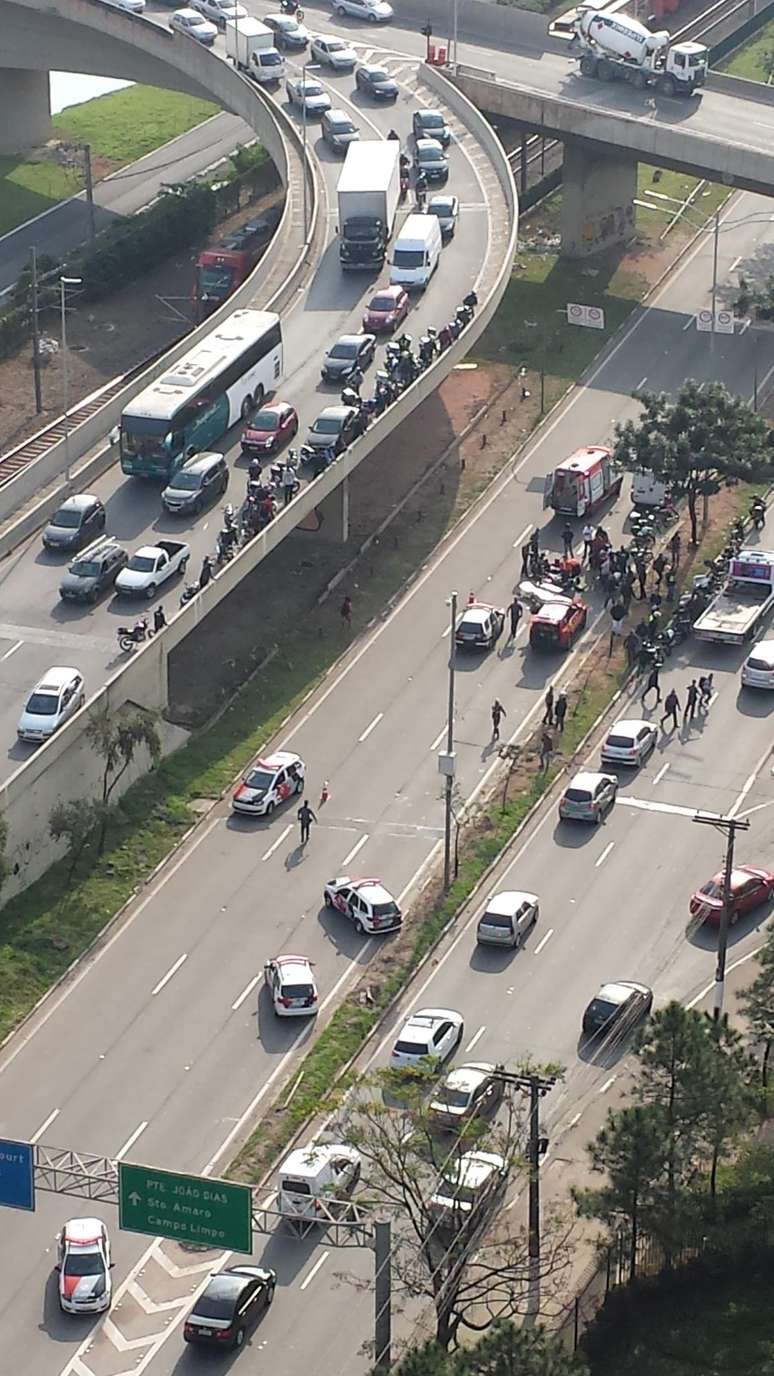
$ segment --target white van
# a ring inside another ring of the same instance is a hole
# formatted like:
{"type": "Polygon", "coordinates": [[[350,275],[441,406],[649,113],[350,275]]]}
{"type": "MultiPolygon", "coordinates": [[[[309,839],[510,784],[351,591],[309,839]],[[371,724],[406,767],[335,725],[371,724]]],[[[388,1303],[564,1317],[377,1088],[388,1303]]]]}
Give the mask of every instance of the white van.
{"type": "Polygon", "coordinates": [[[331,1217],[346,1212],[347,1204],[360,1178],[362,1164],[360,1154],[354,1147],[344,1144],[329,1143],[294,1149],[279,1169],[278,1192],[279,1213],[301,1234],[318,1222],[325,1223],[331,1217]]]}
{"type": "Polygon", "coordinates": [[[433,215],[411,214],[407,218],[394,243],[390,277],[390,284],[423,289],[427,287],[440,259],[442,244],[442,237],[438,217],[433,215]]]}

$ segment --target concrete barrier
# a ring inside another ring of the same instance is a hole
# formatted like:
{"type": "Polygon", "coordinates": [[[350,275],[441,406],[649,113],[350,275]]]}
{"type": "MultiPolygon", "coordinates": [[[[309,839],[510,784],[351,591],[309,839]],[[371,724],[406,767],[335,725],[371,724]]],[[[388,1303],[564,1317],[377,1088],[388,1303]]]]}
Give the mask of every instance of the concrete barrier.
{"type": "Polygon", "coordinates": [[[167,704],[167,655],[197,629],[204,618],[215,611],[234,588],[305,518],[341,485],[353,470],[432,392],[464,356],[489,323],[510,281],[518,234],[518,199],[510,168],[501,143],[478,110],[435,69],[423,67],[425,83],[456,113],[487,153],[495,166],[508,212],[509,226],[500,246],[501,259],[492,285],[470,325],[453,344],[343,456],[313,483],[306,486],[286,509],[226,566],[206,589],[174,615],[164,632],[139,649],[132,657],[59,733],[13,773],[0,790],[0,809],[8,824],[8,856],[14,871],[3,892],[5,898],[27,886],[63,852],[47,835],[52,799],[93,796],[100,771],[84,739],[90,715],[107,705],[113,714],[128,702],[161,712],[167,704]]]}
{"type": "Polygon", "coordinates": [[[706,89],[714,93],[767,105],[774,105],[774,86],[768,86],[763,83],[727,74],[710,71],[707,78],[706,89]]]}
{"type": "MultiPolygon", "coordinates": [[[[567,54],[567,43],[548,36],[548,19],[543,15],[519,9],[513,6],[487,3],[482,0],[458,0],[458,41],[507,51],[536,53],[553,52],[567,54]]],[[[393,0],[397,23],[420,30],[428,21],[432,26],[434,40],[451,39],[453,22],[452,6],[449,0],[393,0]]]]}

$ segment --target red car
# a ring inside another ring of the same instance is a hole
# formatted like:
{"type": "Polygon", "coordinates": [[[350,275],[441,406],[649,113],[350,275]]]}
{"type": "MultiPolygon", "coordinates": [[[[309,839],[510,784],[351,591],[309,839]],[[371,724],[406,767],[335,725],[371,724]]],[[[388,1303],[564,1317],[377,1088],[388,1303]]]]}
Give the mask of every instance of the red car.
{"type": "Polygon", "coordinates": [[[241,445],[242,453],[250,457],[260,457],[272,455],[297,434],[299,422],[295,408],[291,404],[279,402],[262,408],[254,415],[250,423],[241,436],[241,445]]]}
{"type": "Polygon", "coordinates": [[[383,287],[373,296],[366,309],[363,318],[363,330],[374,333],[393,332],[406,318],[409,308],[409,298],[407,293],[400,285],[383,287]]]}
{"type": "MultiPolygon", "coordinates": [[[[731,876],[732,907],[730,921],[732,925],[741,917],[754,908],[769,901],[774,893],[774,873],[760,866],[743,865],[733,869],[731,876]]],[[[691,915],[714,925],[719,925],[723,909],[724,875],[722,870],[692,895],[689,906],[691,915]]]]}
{"type": "Polygon", "coordinates": [[[530,626],[529,642],[531,647],[547,651],[568,649],[587,624],[588,608],[579,598],[571,602],[560,601],[543,605],[533,616],[530,626]]]}

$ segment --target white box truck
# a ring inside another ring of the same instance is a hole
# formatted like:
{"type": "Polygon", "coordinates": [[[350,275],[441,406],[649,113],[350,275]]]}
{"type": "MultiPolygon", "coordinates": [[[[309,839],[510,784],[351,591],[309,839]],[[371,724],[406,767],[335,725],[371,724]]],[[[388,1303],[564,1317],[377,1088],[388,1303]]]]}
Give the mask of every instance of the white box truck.
{"type": "Polygon", "coordinates": [[[285,60],[276,49],[274,33],[265,25],[251,16],[238,21],[227,21],[225,27],[227,57],[232,59],[236,68],[245,73],[258,84],[278,83],[285,78],[285,60]]]}
{"type": "Polygon", "coordinates": [[[668,31],[651,32],[644,24],[625,14],[587,9],[580,4],[571,52],[579,61],[580,74],[608,81],[623,80],[641,90],[653,84],[666,96],[691,95],[705,84],[708,64],[708,51],[704,45],[692,42],[673,42],[668,31]]]}
{"type": "Polygon", "coordinates": [[[774,607],[774,552],[744,548],[730,563],[728,577],[722,590],[710,603],[694,624],[693,631],[698,639],[738,645],[752,638],[760,623],[774,607]]]}
{"type": "Polygon", "coordinates": [[[400,197],[400,144],[398,140],[386,139],[355,142],[349,145],[337,186],[339,229],[339,258],[343,270],[378,270],[383,265],[400,197]]]}

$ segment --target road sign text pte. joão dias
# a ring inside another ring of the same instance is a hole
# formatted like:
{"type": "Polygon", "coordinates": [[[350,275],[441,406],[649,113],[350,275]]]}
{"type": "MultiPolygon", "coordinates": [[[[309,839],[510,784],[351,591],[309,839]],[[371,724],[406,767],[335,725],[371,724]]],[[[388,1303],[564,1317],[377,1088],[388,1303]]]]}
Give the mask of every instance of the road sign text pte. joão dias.
{"type": "Polygon", "coordinates": [[[121,1162],[119,1166],[119,1224],[122,1229],[210,1247],[248,1253],[252,1251],[251,1192],[249,1186],[121,1162]]]}

